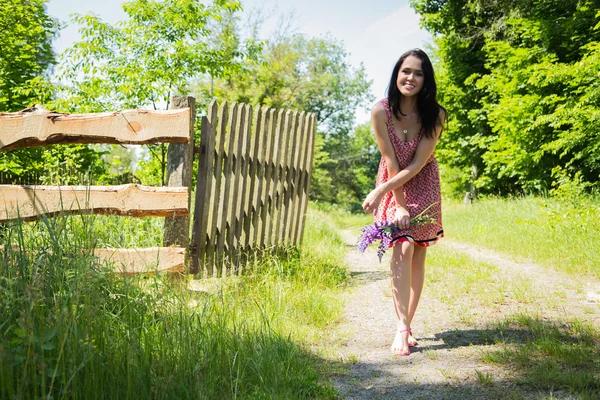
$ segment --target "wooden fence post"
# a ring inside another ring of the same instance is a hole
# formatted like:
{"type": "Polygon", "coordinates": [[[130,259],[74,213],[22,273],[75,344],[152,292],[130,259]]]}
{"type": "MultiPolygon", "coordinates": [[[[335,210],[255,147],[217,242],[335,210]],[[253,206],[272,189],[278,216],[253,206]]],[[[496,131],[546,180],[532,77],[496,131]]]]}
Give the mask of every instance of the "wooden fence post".
{"type": "MultiPolygon", "coordinates": [[[[178,96],[172,98],[172,108],[176,109],[181,108],[190,108],[189,135],[189,143],[170,143],[168,147],[167,162],[167,169],[166,186],[175,187],[188,187],[188,210],[190,206],[193,163],[195,107],[195,98],[190,96],[178,96]]],[[[189,251],[189,216],[183,217],[169,217],[165,218],[164,228],[163,245],[166,247],[174,245],[181,246],[186,249],[186,266],[188,265],[189,251]]]]}

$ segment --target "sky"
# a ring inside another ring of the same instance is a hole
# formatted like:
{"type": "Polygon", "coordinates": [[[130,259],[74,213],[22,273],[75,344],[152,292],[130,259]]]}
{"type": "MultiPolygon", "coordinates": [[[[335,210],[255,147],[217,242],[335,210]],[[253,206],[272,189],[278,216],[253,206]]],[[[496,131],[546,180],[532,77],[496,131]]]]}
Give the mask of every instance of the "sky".
{"type": "MultiPolygon", "coordinates": [[[[328,34],[337,39],[342,41],[349,54],[350,64],[357,67],[362,63],[369,79],[373,81],[371,91],[377,99],[384,98],[392,68],[400,54],[411,48],[425,48],[432,40],[430,35],[419,27],[419,18],[410,7],[407,0],[380,0],[376,1],[356,0],[241,0],[245,12],[261,7],[275,15],[265,24],[263,33],[267,33],[275,27],[278,15],[293,15],[292,26],[295,32],[317,37],[328,34]]],[[[64,22],[68,22],[70,13],[88,14],[92,13],[111,23],[124,19],[126,15],[121,8],[122,0],[49,0],[48,5],[48,13],[64,22]]],[[[76,26],[67,26],[61,32],[54,44],[56,51],[61,52],[79,39],[76,26]]],[[[368,111],[372,104],[365,104],[364,109],[356,110],[357,124],[370,120],[368,111]]]]}

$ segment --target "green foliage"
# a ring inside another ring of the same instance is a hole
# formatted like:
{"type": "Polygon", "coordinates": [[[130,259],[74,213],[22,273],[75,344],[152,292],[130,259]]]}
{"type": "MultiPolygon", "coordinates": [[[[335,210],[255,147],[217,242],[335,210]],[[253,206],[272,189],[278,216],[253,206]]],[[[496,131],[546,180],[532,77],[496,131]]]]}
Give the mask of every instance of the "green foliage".
{"type": "MultiPolygon", "coordinates": [[[[352,211],[358,211],[362,209],[361,204],[365,197],[374,187],[380,160],[380,154],[375,140],[370,121],[357,126],[351,134],[344,137],[331,137],[323,146],[325,153],[329,155],[329,159],[315,161],[315,171],[318,167],[321,173],[328,178],[329,184],[323,183],[324,190],[312,194],[313,198],[323,201],[334,203],[352,211]]],[[[319,181],[319,176],[313,173],[313,181],[319,181]]]]}
{"type": "Polygon", "coordinates": [[[46,0],[1,0],[0,5],[0,28],[2,32],[0,36],[0,87],[0,111],[17,111],[28,106],[34,101],[41,103],[50,99],[52,90],[38,90],[44,87],[48,88],[46,76],[49,70],[55,63],[55,57],[51,45],[58,28],[57,22],[47,14],[45,8],[46,0]]]}
{"type": "Polygon", "coordinates": [[[485,193],[547,192],[558,182],[579,181],[590,190],[600,175],[598,144],[600,108],[597,73],[600,68],[600,31],[598,27],[600,8],[596,1],[557,2],[552,0],[532,1],[528,0],[487,2],[482,0],[454,1],[413,0],[412,5],[422,17],[426,28],[439,35],[436,50],[440,59],[438,67],[441,98],[449,110],[450,128],[442,138],[438,153],[442,162],[461,169],[465,178],[473,164],[481,172],[474,183],[485,193]]]}
{"type": "Polygon", "coordinates": [[[73,15],[73,22],[81,26],[82,40],[63,54],[60,78],[67,83],[65,87],[66,103],[70,110],[85,111],[103,111],[150,106],[154,108],[168,107],[171,96],[187,93],[191,80],[204,73],[220,76],[235,72],[245,58],[256,50],[252,42],[234,49],[217,47],[211,40],[214,34],[210,24],[222,19],[223,14],[240,10],[240,3],[232,0],[219,0],[207,5],[195,0],[171,1],[159,1],[135,0],[123,3],[123,8],[129,19],[111,25],[92,15],[73,15]]]}
{"type": "Polygon", "coordinates": [[[122,277],[112,273],[109,265],[102,265],[91,255],[95,247],[107,244],[152,246],[162,242],[160,219],[118,219],[131,222],[130,226],[113,217],[99,216],[61,217],[29,224],[11,223],[6,231],[6,246],[0,250],[0,362],[0,398],[188,399],[280,398],[284,399],[335,398],[335,390],[317,374],[322,362],[308,350],[326,332],[325,328],[339,317],[342,311],[340,288],[347,278],[342,263],[345,246],[334,231],[330,214],[309,208],[302,255],[284,259],[268,256],[252,267],[246,276],[188,282],[160,276],[122,277]]]}
{"type": "Polygon", "coordinates": [[[373,139],[368,127],[353,128],[355,110],[373,101],[369,92],[370,83],[367,79],[362,65],[356,69],[351,67],[347,60],[348,55],[341,43],[328,36],[321,38],[307,38],[301,35],[281,35],[266,40],[260,60],[245,65],[240,74],[211,82],[201,82],[197,88],[207,97],[211,92],[219,99],[295,109],[316,113],[318,134],[315,144],[315,157],[311,185],[311,199],[337,203],[349,208],[355,208],[362,199],[368,188],[372,188],[375,174],[371,176],[374,149],[371,145],[373,139]]]}
{"type": "MultiPolygon", "coordinates": [[[[354,114],[348,111],[365,104],[370,98],[369,91],[370,83],[367,79],[362,65],[357,69],[352,68],[347,61],[348,56],[342,44],[331,37],[315,38],[307,38],[302,35],[293,35],[266,40],[260,59],[245,66],[239,74],[214,82],[213,93],[219,99],[295,109],[316,113],[319,129],[327,137],[348,135],[354,122],[354,114]]],[[[209,91],[208,82],[204,82],[199,88],[204,93],[209,91]]]]}
{"type": "MultiPolygon", "coordinates": [[[[155,109],[169,109],[171,96],[187,94],[192,81],[205,74],[217,77],[226,77],[239,72],[243,64],[261,48],[251,40],[243,44],[233,31],[226,29],[222,23],[241,9],[240,2],[233,0],[217,0],[207,3],[196,0],[171,0],[161,1],[136,0],[123,3],[123,8],[128,17],[125,21],[110,24],[93,15],[73,15],[72,22],[80,26],[81,41],[75,44],[62,55],[59,77],[62,83],[60,98],[54,105],[54,109],[72,112],[96,112],[148,107],[155,109]]],[[[166,145],[151,146],[148,152],[154,160],[144,163],[141,173],[143,182],[163,184],[165,180],[166,145]]],[[[198,99],[198,106],[207,103],[206,99],[198,99]]]]}

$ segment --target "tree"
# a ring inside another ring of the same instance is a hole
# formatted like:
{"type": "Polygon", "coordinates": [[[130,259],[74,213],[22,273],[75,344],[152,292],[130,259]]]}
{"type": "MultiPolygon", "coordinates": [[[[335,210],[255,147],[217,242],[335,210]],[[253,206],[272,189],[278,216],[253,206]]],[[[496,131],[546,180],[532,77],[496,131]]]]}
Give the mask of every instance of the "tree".
{"type": "MultiPolygon", "coordinates": [[[[58,31],[58,23],[45,12],[46,0],[0,0],[0,28],[2,32],[0,38],[0,111],[14,112],[25,108],[35,103],[46,103],[52,100],[54,93],[54,87],[49,81],[49,76],[55,63],[55,55],[52,49],[52,41],[58,31]]],[[[33,148],[0,153],[0,172],[7,174],[10,180],[26,183],[72,183],[88,170],[101,168],[99,157],[96,153],[85,146],[55,146],[48,148],[33,148]]]]}
{"type": "MultiPolygon", "coordinates": [[[[187,93],[191,82],[203,73],[222,78],[235,73],[247,59],[252,57],[261,48],[251,41],[241,44],[231,31],[219,31],[219,22],[231,14],[241,10],[240,2],[233,0],[215,0],[209,4],[194,0],[134,0],[123,3],[123,8],[128,16],[127,20],[111,25],[92,15],[74,15],[73,21],[81,26],[82,40],[66,51],[62,59],[60,78],[64,85],[62,89],[62,100],[56,104],[64,110],[83,112],[94,112],[141,107],[162,108],[168,109],[171,96],[187,93]]],[[[150,146],[150,151],[158,159],[160,183],[164,185],[166,146],[150,146]]],[[[158,163],[147,163],[149,167],[158,163]]]]}
{"type": "MultiPolygon", "coordinates": [[[[214,81],[212,87],[207,80],[199,82],[198,89],[205,97],[211,94],[218,99],[302,110],[316,113],[318,129],[310,197],[315,200],[338,203],[348,207],[358,202],[362,189],[357,189],[357,183],[362,181],[355,176],[360,171],[351,169],[343,174],[339,173],[339,165],[347,165],[348,150],[351,146],[356,108],[368,105],[373,101],[368,80],[362,65],[357,68],[351,67],[347,60],[348,55],[342,44],[331,37],[314,38],[277,32],[272,38],[263,41],[264,45],[260,59],[244,66],[238,74],[214,81]]],[[[357,160],[360,156],[353,153],[350,158],[357,160]]]]}
{"type": "Polygon", "coordinates": [[[598,103],[593,94],[597,91],[598,45],[600,34],[597,23],[600,9],[597,0],[582,0],[570,2],[557,2],[553,0],[466,0],[413,0],[412,5],[421,16],[424,26],[437,35],[436,44],[441,100],[447,106],[450,117],[450,128],[442,137],[439,147],[440,161],[462,170],[462,183],[468,183],[473,166],[479,173],[474,182],[482,191],[502,194],[547,191],[558,178],[568,176],[590,182],[598,181],[600,166],[593,155],[597,147],[598,125],[597,121],[598,103]]]}
{"type": "MultiPolygon", "coordinates": [[[[362,65],[356,69],[351,67],[347,61],[347,54],[342,44],[331,37],[317,38],[308,38],[298,34],[265,41],[264,49],[259,60],[246,66],[241,73],[216,82],[214,88],[214,96],[221,99],[297,109],[315,113],[320,131],[327,137],[340,135],[345,136],[351,132],[354,122],[354,110],[373,100],[369,92],[370,85],[362,65]]],[[[206,92],[207,84],[200,88],[206,92]]]]}
{"type": "MultiPolygon", "coordinates": [[[[55,62],[55,57],[52,47],[52,41],[57,32],[58,26],[57,22],[46,13],[45,6],[47,0],[0,0],[0,28],[2,32],[0,36],[0,86],[0,111],[17,111],[27,107],[34,100],[40,100],[31,90],[35,87],[40,88],[43,84],[55,62]]],[[[41,100],[47,100],[50,96],[47,91],[44,96],[41,100]]]]}

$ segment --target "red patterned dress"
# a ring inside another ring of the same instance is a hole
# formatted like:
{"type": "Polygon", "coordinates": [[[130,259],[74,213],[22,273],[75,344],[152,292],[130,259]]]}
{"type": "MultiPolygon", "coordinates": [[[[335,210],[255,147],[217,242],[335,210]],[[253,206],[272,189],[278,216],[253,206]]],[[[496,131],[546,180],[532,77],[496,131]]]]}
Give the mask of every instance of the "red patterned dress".
{"type": "MultiPolygon", "coordinates": [[[[411,219],[430,207],[425,214],[434,216],[437,222],[420,226],[411,226],[407,229],[401,231],[393,240],[390,247],[402,242],[408,241],[417,245],[425,247],[433,245],[443,236],[440,183],[438,164],[433,154],[420,172],[403,185],[404,196],[411,219]]],[[[396,134],[392,121],[392,115],[387,98],[380,101],[386,112],[388,133],[396,155],[400,170],[405,169],[412,161],[422,136],[421,131],[412,141],[402,142],[396,134]]],[[[385,194],[374,216],[376,222],[381,222],[393,219],[394,215],[396,202],[392,191],[385,194]]],[[[389,179],[386,163],[382,156],[380,163],[376,183],[376,187],[384,183],[389,179]]]]}

